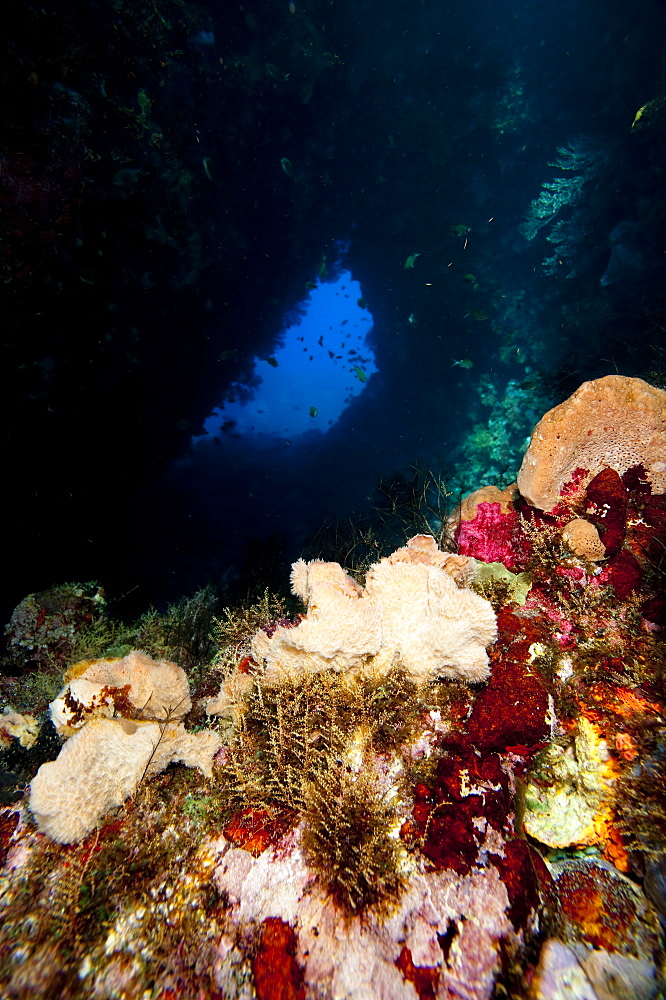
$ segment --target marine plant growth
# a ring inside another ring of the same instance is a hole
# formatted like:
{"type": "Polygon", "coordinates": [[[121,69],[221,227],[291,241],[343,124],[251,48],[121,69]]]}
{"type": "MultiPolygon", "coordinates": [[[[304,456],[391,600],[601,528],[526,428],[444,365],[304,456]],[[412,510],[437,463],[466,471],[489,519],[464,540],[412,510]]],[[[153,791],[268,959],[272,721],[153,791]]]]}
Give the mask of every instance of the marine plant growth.
{"type": "MultiPolygon", "coordinates": [[[[107,812],[89,834],[65,847],[40,834],[20,797],[0,813],[1,845],[6,855],[0,938],[4,987],[12,997],[31,994],[183,996],[313,996],[353,989],[369,996],[397,995],[411,983],[422,998],[466,988],[473,998],[538,998],[565,959],[599,990],[619,968],[634,992],[661,974],[658,914],[665,906],[657,884],[665,821],[663,753],[666,501],[663,490],[664,394],[638,380],[615,376],[589,383],[540,421],[515,486],[478,490],[451,511],[440,537],[458,551],[445,553],[432,537],[417,536],[355,578],[337,564],[298,561],[291,579],[302,609],[266,593],[255,605],[223,610],[209,626],[215,648],[175,641],[171,648],[189,675],[192,709],[185,722],[197,730],[206,716],[220,743],[209,776],[173,763],[159,775],[144,774],[126,803],[107,812]],[[606,436],[598,420],[600,398],[623,414],[623,436],[606,436]],[[359,954],[373,956],[370,977],[359,954]]],[[[118,656],[104,660],[106,671],[118,670],[118,656]]],[[[133,713],[125,700],[115,708],[124,717],[133,713]]]]}

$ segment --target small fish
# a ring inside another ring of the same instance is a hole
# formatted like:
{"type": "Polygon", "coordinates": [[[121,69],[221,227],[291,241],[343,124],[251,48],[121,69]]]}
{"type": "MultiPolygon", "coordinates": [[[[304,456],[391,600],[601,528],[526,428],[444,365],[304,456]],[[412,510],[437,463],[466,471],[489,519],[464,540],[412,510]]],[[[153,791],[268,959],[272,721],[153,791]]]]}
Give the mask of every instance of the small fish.
{"type": "Polygon", "coordinates": [[[311,418],[316,418],[318,414],[318,410],[316,406],[311,406],[309,409],[309,414],[311,418]]]}
{"type": "Polygon", "coordinates": [[[224,361],[232,359],[236,357],[238,353],[238,349],[234,349],[230,350],[226,350],[221,352],[218,357],[220,361],[224,361]]]}
{"type": "Polygon", "coordinates": [[[367,309],[367,303],[365,299],[366,298],[360,297],[362,298],[357,299],[357,304],[359,308],[363,309],[367,309]]]}
{"type": "Polygon", "coordinates": [[[326,255],[322,255],[322,259],[318,271],[319,278],[323,280],[326,274],[327,270],[326,259],[326,255]]]}
{"type": "Polygon", "coordinates": [[[466,273],[468,274],[463,275],[462,280],[474,288],[478,288],[478,283],[477,279],[475,275],[470,273],[466,273]]]}
{"type": "Polygon", "coordinates": [[[281,166],[283,171],[290,179],[294,179],[295,175],[294,169],[292,163],[287,157],[283,157],[280,161],[281,166]]]}
{"type": "Polygon", "coordinates": [[[479,309],[480,310],[473,310],[466,314],[465,313],[465,318],[470,318],[476,321],[484,321],[488,319],[488,315],[487,311],[479,309]]]}
{"type": "Polygon", "coordinates": [[[467,236],[471,232],[470,227],[464,224],[459,224],[455,225],[452,225],[449,230],[450,234],[454,236],[461,237],[467,236]]]}
{"type": "Polygon", "coordinates": [[[404,265],[404,269],[413,269],[416,261],[421,254],[422,253],[415,253],[409,255],[405,261],[404,265]]]}
{"type": "Polygon", "coordinates": [[[470,359],[462,359],[458,360],[454,360],[451,366],[459,366],[466,369],[472,369],[474,362],[470,359]]]}
{"type": "Polygon", "coordinates": [[[316,282],[312,281],[307,281],[305,284],[306,289],[310,290],[314,290],[318,287],[316,282]]]}
{"type": "Polygon", "coordinates": [[[212,161],[210,157],[203,157],[202,163],[205,173],[208,179],[212,182],[214,178],[212,166],[212,161]]]}
{"type": "Polygon", "coordinates": [[[275,368],[279,367],[278,366],[278,362],[276,358],[274,357],[270,357],[265,359],[268,364],[275,368]]]}
{"type": "Polygon", "coordinates": [[[364,383],[367,382],[367,375],[363,369],[358,366],[355,366],[351,369],[360,382],[364,383]]]}

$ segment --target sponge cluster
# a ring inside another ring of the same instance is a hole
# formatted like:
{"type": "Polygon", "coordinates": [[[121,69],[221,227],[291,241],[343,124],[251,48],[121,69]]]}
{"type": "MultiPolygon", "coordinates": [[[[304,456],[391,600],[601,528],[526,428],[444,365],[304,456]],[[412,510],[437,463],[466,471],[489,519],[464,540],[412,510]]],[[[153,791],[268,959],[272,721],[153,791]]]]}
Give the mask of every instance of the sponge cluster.
{"type": "Polygon", "coordinates": [[[180,720],[191,708],[188,679],[181,667],[167,661],[154,661],[142,651],[134,651],[124,658],[77,664],[65,674],[66,685],[51,706],[52,719],[60,734],[69,737],[56,760],[42,765],[31,783],[29,805],[40,830],[56,841],[67,844],[80,841],[91,832],[106,813],[120,806],[136,791],[142,780],[162,771],[172,762],[181,762],[190,767],[197,767],[209,778],[212,774],[212,759],[222,743],[219,735],[211,730],[188,733],[180,720]]]}

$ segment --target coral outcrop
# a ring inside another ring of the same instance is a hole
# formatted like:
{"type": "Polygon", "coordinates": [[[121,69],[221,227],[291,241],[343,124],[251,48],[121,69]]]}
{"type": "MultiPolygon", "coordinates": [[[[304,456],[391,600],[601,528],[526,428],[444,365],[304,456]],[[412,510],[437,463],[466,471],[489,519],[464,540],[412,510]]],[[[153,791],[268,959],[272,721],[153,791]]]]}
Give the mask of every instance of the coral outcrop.
{"type": "MultiPolygon", "coordinates": [[[[196,669],[195,711],[200,711],[223,671],[220,697],[206,706],[218,731],[187,733],[178,715],[190,701],[177,667],[134,657],[74,667],[60,701],[70,728],[80,723],[55,762],[43,765],[32,782],[29,806],[46,837],[39,835],[20,801],[0,811],[0,860],[6,859],[0,905],[0,991],[9,996],[153,996],[162,1000],[173,995],[298,1000],[335,996],[379,1000],[512,997],[516,1000],[650,1000],[664,993],[666,762],[664,735],[666,494],[660,492],[654,409],[639,406],[629,421],[632,440],[649,443],[638,464],[621,469],[634,455],[620,434],[615,442],[602,408],[562,426],[559,441],[578,451],[572,471],[552,439],[540,484],[559,491],[549,512],[511,491],[478,491],[457,514],[458,554],[443,553],[430,535],[418,535],[369,569],[362,586],[335,563],[297,561],[291,583],[307,611],[288,620],[286,605],[266,598],[253,608],[226,609],[215,634],[218,651],[209,671],[196,669]],[[599,461],[584,466],[589,438],[599,461]]],[[[6,712],[6,729],[23,722],[6,712]]]]}
{"type": "Polygon", "coordinates": [[[582,384],[567,400],[547,412],[536,425],[519,471],[517,482],[521,494],[534,507],[549,513],[558,504],[563,487],[574,478],[576,470],[584,470],[587,477],[578,484],[586,483],[604,469],[611,468],[621,475],[634,466],[644,467],[654,494],[666,493],[666,392],[650,385],[641,379],[618,375],[611,375],[582,384]]]}
{"type": "Polygon", "coordinates": [[[455,580],[469,581],[473,571],[472,561],[441,552],[431,536],[415,536],[402,548],[370,568],[363,589],[336,564],[298,561],[292,570],[293,591],[307,601],[307,616],[295,627],[278,626],[271,636],[259,629],[252,642],[252,657],[264,667],[264,679],[272,683],[321,670],[386,672],[397,658],[412,679],[420,682],[445,678],[475,683],[486,679],[489,672],[486,648],[496,637],[495,617],[490,603],[467,587],[458,585],[455,580]]]}
{"type": "Polygon", "coordinates": [[[479,1000],[491,998],[500,960],[498,946],[501,939],[514,948],[519,938],[508,916],[509,894],[494,867],[460,877],[450,870],[414,875],[410,888],[392,914],[385,921],[355,917],[350,921],[317,886],[312,887],[297,833],[282,840],[279,850],[269,849],[255,860],[246,852],[219,841],[214,872],[215,883],[230,901],[232,923],[243,929],[250,921],[264,927],[277,920],[294,930],[290,936],[301,971],[304,993],[288,992],[281,985],[275,962],[266,997],[327,996],[373,1000],[414,1000],[413,973],[429,970],[436,989],[422,996],[463,996],[479,1000]]]}
{"type": "Polygon", "coordinates": [[[92,720],[66,742],[56,761],[42,765],[31,784],[29,805],[40,830],[59,843],[69,844],[82,840],[109,810],[121,806],[135,791],[141,781],[161,772],[172,762],[183,762],[189,767],[197,767],[210,778],[212,771],[212,758],[221,745],[220,737],[212,731],[190,734],[181,723],[140,722],[119,718],[92,720]]]}
{"type": "Polygon", "coordinates": [[[96,583],[68,583],[36,593],[30,594],[17,605],[5,630],[12,650],[43,669],[61,669],[70,661],[75,638],[79,631],[89,626],[103,612],[105,601],[102,588],[96,583]]]}

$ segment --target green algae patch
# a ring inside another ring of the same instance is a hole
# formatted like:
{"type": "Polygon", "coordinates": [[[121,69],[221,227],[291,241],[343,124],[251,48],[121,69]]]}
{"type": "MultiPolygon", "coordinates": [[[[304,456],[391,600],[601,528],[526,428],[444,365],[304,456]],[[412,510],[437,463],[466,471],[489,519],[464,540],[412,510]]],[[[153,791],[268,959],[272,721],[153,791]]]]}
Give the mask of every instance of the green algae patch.
{"type": "Polygon", "coordinates": [[[479,561],[471,588],[492,603],[498,598],[502,598],[502,604],[510,603],[520,606],[524,605],[532,585],[532,578],[530,573],[525,571],[517,574],[511,572],[500,562],[487,563],[479,561]]]}

